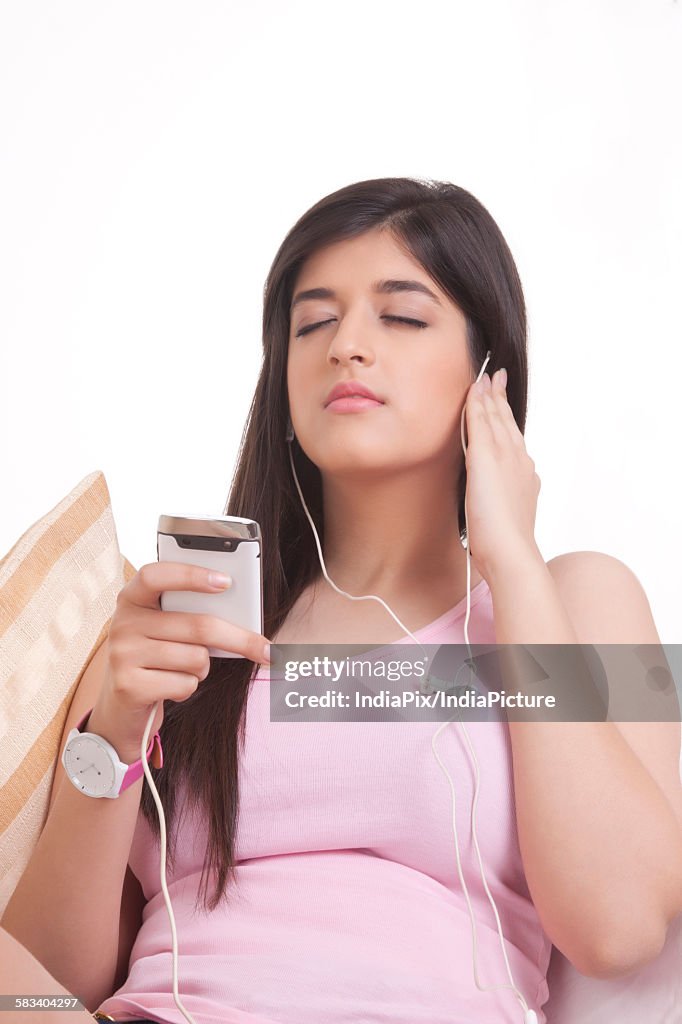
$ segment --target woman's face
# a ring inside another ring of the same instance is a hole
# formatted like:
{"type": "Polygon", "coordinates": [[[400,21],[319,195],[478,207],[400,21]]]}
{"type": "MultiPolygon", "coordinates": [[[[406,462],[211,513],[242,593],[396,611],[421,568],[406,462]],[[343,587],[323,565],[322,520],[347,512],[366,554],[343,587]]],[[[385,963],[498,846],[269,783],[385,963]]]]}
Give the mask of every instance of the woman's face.
{"type": "Polygon", "coordinates": [[[322,474],[394,471],[430,461],[437,465],[457,467],[461,460],[460,415],[472,377],[466,342],[466,325],[463,313],[426,273],[423,267],[400,247],[388,230],[374,229],[356,238],[332,244],[306,260],[294,287],[290,321],[287,373],[289,405],[297,441],[322,474]],[[338,405],[326,406],[329,392],[336,384],[351,380],[367,386],[383,403],[343,413],[338,405]],[[395,319],[399,317],[418,322],[405,323],[395,319]],[[313,289],[319,294],[305,297],[313,289]]]}

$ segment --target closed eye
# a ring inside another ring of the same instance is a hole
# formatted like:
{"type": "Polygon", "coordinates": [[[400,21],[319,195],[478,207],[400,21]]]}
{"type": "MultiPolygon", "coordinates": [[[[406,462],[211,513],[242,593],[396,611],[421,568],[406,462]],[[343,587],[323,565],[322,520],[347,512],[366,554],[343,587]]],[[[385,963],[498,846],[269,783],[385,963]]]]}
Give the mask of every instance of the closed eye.
{"type": "MultiPolygon", "coordinates": [[[[385,315],[382,319],[412,326],[418,328],[426,328],[428,324],[419,320],[405,317],[397,316],[385,315]]],[[[319,322],[299,329],[296,334],[296,337],[303,336],[312,332],[320,326],[333,322],[333,318],[325,321],[319,322]]]]}

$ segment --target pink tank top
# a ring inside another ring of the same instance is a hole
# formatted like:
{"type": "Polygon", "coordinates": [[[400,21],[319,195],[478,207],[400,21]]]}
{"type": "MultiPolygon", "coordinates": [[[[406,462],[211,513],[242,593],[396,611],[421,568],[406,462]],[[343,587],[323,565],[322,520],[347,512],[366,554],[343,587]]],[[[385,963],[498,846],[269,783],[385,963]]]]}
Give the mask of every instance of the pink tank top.
{"type": "MultiPolygon", "coordinates": [[[[269,672],[264,667],[255,675],[247,705],[245,748],[241,765],[236,878],[229,901],[211,913],[193,912],[208,838],[205,822],[188,813],[183,822],[175,870],[167,879],[178,932],[178,988],[181,1000],[199,1024],[475,1024],[521,1024],[522,1008],[510,987],[480,992],[473,977],[471,922],[457,869],[450,788],[432,753],[431,740],[441,721],[329,722],[270,722],[269,672]]],[[[511,749],[507,724],[491,720],[465,724],[478,758],[480,777],[476,830],[487,881],[497,906],[514,980],[542,1024],[547,1020],[541,1008],[549,996],[546,977],[551,947],[531,900],[522,865],[515,820],[511,749]]],[[[123,1022],[142,1017],[180,1024],[185,1022],[172,997],[171,931],[159,879],[159,848],[140,813],[128,861],[148,900],[132,952],[127,981],[100,1009],[123,1022]]],[[[459,726],[453,721],[435,741],[456,789],[456,821],[462,869],[476,918],[478,976],[482,986],[510,986],[494,914],[483,885],[470,829],[475,772],[459,726]]],[[[491,593],[484,579],[471,591],[470,644],[495,643],[491,593]]],[[[465,599],[414,635],[425,644],[464,643],[465,599]]]]}

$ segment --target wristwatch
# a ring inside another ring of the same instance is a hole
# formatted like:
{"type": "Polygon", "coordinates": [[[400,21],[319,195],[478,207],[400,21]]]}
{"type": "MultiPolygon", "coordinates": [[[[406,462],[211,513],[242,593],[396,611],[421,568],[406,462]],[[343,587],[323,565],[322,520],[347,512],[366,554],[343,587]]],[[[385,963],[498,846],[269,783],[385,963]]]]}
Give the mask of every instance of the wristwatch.
{"type": "MultiPolygon", "coordinates": [[[[144,771],[141,759],[129,765],[123,763],[112,745],[106,740],[96,734],[82,731],[91,713],[91,708],[68,735],[61,760],[70,781],[79,791],[90,797],[114,799],[141,777],[144,771]]],[[[163,754],[158,730],[152,739],[146,752],[146,761],[158,769],[163,766],[163,754]]]]}

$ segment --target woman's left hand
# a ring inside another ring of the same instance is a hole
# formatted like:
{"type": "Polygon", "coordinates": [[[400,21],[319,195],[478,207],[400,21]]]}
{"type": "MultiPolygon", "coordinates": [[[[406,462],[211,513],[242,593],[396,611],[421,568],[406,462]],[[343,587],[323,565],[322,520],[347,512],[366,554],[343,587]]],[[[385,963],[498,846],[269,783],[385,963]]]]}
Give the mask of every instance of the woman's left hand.
{"type": "Polygon", "coordinates": [[[527,557],[535,558],[540,555],[534,536],[537,502],[541,483],[533,461],[527,453],[523,436],[518,427],[506,397],[506,374],[497,371],[491,380],[487,373],[470,387],[465,404],[467,442],[466,461],[467,482],[465,500],[471,558],[481,575],[490,583],[492,574],[527,557]]]}

